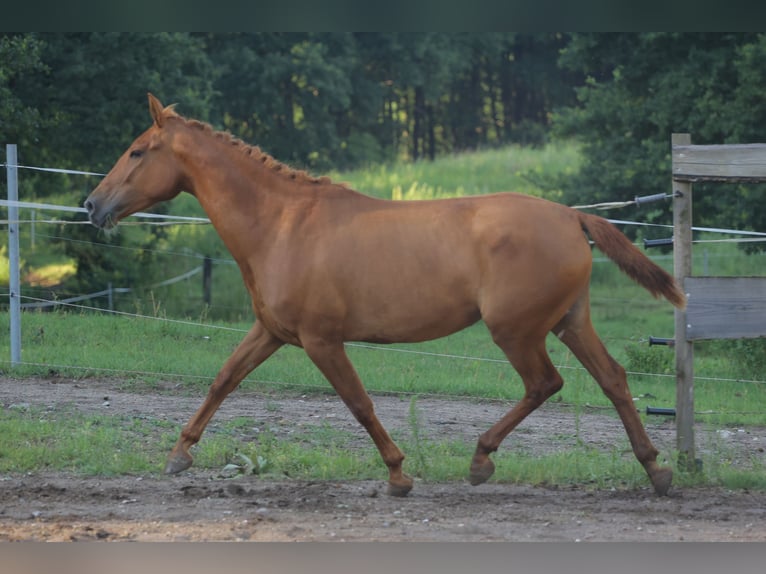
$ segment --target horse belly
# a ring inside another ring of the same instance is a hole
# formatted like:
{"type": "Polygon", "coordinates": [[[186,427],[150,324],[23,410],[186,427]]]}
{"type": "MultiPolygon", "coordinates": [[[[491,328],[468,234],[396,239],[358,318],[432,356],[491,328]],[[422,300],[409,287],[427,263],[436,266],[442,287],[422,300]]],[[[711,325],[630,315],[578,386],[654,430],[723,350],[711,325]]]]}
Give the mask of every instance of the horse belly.
{"type": "Polygon", "coordinates": [[[475,309],[454,313],[454,309],[446,310],[437,317],[432,315],[384,316],[380,315],[373,320],[356,321],[347,326],[345,340],[378,343],[407,343],[427,341],[444,337],[461,330],[477,322],[480,318],[479,310],[475,309]]]}
{"type": "Polygon", "coordinates": [[[469,281],[447,280],[443,277],[437,278],[424,275],[409,282],[402,274],[371,285],[365,294],[350,301],[344,327],[347,339],[374,342],[418,342],[443,337],[463,329],[479,320],[480,316],[478,303],[469,281]]]}

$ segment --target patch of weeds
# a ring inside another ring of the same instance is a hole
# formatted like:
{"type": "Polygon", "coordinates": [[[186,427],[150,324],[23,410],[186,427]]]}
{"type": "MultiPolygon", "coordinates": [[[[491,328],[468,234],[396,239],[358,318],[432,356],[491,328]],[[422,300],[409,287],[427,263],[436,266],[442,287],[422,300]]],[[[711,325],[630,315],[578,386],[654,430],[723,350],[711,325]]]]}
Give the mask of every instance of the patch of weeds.
{"type": "Polygon", "coordinates": [[[591,447],[578,447],[573,449],[541,456],[513,454],[495,457],[496,471],[493,481],[502,482],[539,485],[580,485],[598,488],[634,488],[648,483],[648,479],[637,462],[622,456],[622,451],[616,447],[607,453],[591,447]]]}
{"type": "Polygon", "coordinates": [[[147,423],[132,421],[126,417],[94,416],[71,418],[60,413],[31,409],[18,412],[5,411],[0,414],[0,472],[33,472],[43,470],[68,471],[91,475],[115,475],[136,472],[148,472],[154,470],[153,462],[160,453],[156,448],[158,429],[147,423]]]}
{"type": "Polygon", "coordinates": [[[266,471],[268,467],[268,460],[260,455],[256,455],[255,460],[245,454],[237,453],[234,458],[240,463],[229,463],[224,466],[221,471],[221,476],[228,478],[243,475],[259,475],[266,471]]]}
{"type": "Polygon", "coordinates": [[[729,364],[736,378],[760,380],[766,370],[766,338],[746,339],[711,341],[707,345],[719,354],[730,359],[729,364]]]}
{"type": "Polygon", "coordinates": [[[424,440],[421,436],[422,422],[421,413],[417,406],[417,394],[410,399],[408,415],[408,420],[411,436],[412,459],[414,463],[410,471],[414,476],[422,478],[428,474],[428,463],[426,451],[429,450],[424,440]]]}
{"type": "Polygon", "coordinates": [[[628,371],[652,374],[671,374],[675,372],[674,358],[675,356],[672,348],[666,347],[648,347],[647,345],[631,344],[624,347],[627,358],[627,362],[626,367],[628,371]]]}

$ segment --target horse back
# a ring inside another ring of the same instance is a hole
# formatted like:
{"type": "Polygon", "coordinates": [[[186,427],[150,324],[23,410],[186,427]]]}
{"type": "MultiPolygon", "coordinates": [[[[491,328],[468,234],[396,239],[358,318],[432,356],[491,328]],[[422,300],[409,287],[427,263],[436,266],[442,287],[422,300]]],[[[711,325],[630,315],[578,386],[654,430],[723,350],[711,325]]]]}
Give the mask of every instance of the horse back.
{"type": "Polygon", "coordinates": [[[271,276],[273,307],[283,316],[290,315],[291,332],[315,328],[321,323],[345,340],[388,341],[418,341],[444,336],[470,325],[492,309],[508,307],[510,303],[531,298],[541,301],[559,299],[563,281],[587,282],[591,255],[579,224],[564,206],[522,195],[498,194],[485,196],[429,201],[399,202],[372,201],[354,210],[343,208],[313,213],[314,228],[304,225],[301,235],[306,241],[283,252],[279,265],[269,266],[289,273],[281,279],[271,276]],[[540,293],[542,284],[551,286],[550,294],[540,293]]]}

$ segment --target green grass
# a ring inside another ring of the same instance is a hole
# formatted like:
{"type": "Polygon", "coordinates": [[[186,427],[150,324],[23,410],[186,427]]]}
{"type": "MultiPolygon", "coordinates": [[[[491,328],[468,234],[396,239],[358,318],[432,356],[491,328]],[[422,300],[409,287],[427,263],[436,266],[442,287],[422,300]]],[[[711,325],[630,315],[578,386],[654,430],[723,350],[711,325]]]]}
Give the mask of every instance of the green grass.
{"type": "Polygon", "coordinates": [[[116,475],[130,473],[144,473],[152,471],[155,464],[152,456],[155,443],[152,430],[135,418],[102,416],[85,416],[72,412],[55,412],[17,407],[0,411],[0,473],[17,472],[64,471],[93,475],[116,475]]]}
{"type": "MultiPolygon", "coordinates": [[[[106,476],[132,474],[159,476],[167,453],[176,439],[176,432],[166,422],[144,418],[97,415],[85,416],[62,412],[15,408],[0,411],[0,473],[65,471],[85,475],[106,476]]],[[[268,432],[259,433],[257,440],[242,440],[237,430],[242,423],[235,420],[212,426],[201,443],[193,449],[196,468],[217,471],[222,478],[233,477],[232,466],[270,478],[288,477],[296,479],[349,480],[371,479],[385,481],[388,473],[373,446],[355,449],[343,448],[344,433],[327,426],[291,434],[289,438],[279,438],[268,432]]],[[[630,454],[626,438],[607,452],[580,444],[570,449],[541,456],[501,450],[493,456],[497,470],[491,481],[501,483],[631,489],[649,486],[643,470],[630,454]]],[[[465,480],[474,445],[463,442],[418,436],[415,422],[408,435],[395,437],[408,456],[404,470],[420,480],[430,482],[460,481],[465,480]]],[[[675,486],[715,485],[730,488],[766,488],[766,477],[762,462],[754,460],[751,468],[734,468],[725,450],[703,455],[703,472],[694,474],[676,472],[675,486]]],[[[661,461],[674,467],[674,456],[661,461]]]]}
{"type": "Polygon", "coordinates": [[[387,199],[428,199],[511,191],[544,197],[554,200],[560,199],[562,192],[549,182],[553,181],[553,176],[572,174],[578,169],[580,161],[579,148],[571,142],[549,143],[541,149],[536,149],[513,146],[496,150],[465,153],[436,159],[433,163],[425,161],[412,163],[377,166],[348,172],[328,174],[335,180],[348,183],[352,187],[366,194],[387,199]]]}

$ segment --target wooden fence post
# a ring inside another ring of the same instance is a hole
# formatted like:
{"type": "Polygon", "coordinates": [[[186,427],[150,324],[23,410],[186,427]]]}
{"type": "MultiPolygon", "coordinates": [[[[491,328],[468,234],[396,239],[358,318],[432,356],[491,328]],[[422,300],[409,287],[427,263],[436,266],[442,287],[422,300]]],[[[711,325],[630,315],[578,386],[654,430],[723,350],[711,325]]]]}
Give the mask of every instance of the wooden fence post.
{"type": "MultiPolygon", "coordinates": [[[[676,411],[677,448],[679,452],[679,467],[690,472],[696,468],[694,428],[694,388],[693,343],[686,338],[687,315],[685,310],[675,309],[676,411]]],[[[674,174],[672,181],[674,237],[674,276],[684,290],[685,277],[692,276],[692,183],[688,181],[677,181],[674,174]]],[[[671,146],[691,145],[691,134],[672,134],[671,146]]]]}
{"type": "Polygon", "coordinates": [[[693,341],[708,339],[735,339],[766,336],[766,277],[694,277],[692,273],[692,183],[702,181],[735,182],[766,182],[766,144],[691,145],[690,134],[672,134],[672,178],[674,198],[674,275],[682,285],[687,297],[687,310],[677,311],[675,317],[677,400],[676,417],[679,466],[686,470],[696,470],[700,465],[694,457],[694,400],[693,341]]]}

